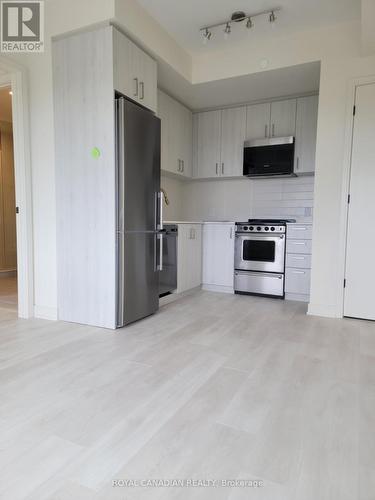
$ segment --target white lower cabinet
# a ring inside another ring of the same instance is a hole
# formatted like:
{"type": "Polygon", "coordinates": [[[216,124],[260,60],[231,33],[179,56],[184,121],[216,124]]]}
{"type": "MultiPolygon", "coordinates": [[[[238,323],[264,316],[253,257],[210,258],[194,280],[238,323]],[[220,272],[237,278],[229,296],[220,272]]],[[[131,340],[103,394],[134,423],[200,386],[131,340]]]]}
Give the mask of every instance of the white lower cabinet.
{"type": "Polygon", "coordinates": [[[202,225],[198,224],[179,224],[178,227],[177,250],[177,288],[176,293],[181,293],[201,286],[202,280],[202,225]]]}
{"type": "Polygon", "coordinates": [[[202,285],[203,289],[222,292],[234,293],[234,247],[235,225],[226,223],[205,223],[203,226],[203,258],[202,285]]]}
{"type": "Polygon", "coordinates": [[[290,224],[287,229],[286,254],[285,289],[286,299],[309,302],[310,292],[311,270],[312,230],[311,224],[290,224]]]}

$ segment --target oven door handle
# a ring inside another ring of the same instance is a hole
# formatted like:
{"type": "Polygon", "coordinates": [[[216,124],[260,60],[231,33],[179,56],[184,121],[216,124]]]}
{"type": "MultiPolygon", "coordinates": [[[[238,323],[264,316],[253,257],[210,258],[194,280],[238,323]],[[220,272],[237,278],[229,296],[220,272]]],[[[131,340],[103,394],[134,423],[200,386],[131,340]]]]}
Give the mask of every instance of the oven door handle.
{"type": "Polygon", "coordinates": [[[270,233],[264,234],[259,234],[247,235],[240,233],[236,233],[236,238],[238,238],[244,240],[248,240],[253,241],[251,240],[267,239],[271,240],[278,239],[284,239],[285,235],[284,234],[280,234],[280,235],[270,233]]]}
{"type": "Polygon", "coordinates": [[[283,278],[283,274],[271,273],[254,272],[246,271],[237,271],[236,269],[235,274],[236,275],[240,275],[258,277],[265,277],[271,279],[279,279],[279,280],[283,278]]]}

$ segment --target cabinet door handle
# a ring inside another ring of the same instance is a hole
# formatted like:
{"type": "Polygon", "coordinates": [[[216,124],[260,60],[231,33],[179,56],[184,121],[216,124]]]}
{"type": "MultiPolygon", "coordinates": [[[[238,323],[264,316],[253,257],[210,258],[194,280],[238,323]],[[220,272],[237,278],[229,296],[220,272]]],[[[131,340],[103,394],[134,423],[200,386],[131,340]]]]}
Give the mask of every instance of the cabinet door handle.
{"type": "Polygon", "coordinates": [[[182,171],[181,170],[181,161],[182,160],[178,159],[178,172],[182,171]]]}
{"type": "Polygon", "coordinates": [[[266,123],[265,128],[265,138],[269,137],[268,136],[268,126],[266,123]]]}
{"type": "Polygon", "coordinates": [[[139,93],[139,83],[138,78],[134,78],[133,80],[135,84],[135,88],[134,97],[138,97],[139,93]]]}
{"type": "Polygon", "coordinates": [[[276,136],[275,135],[275,125],[273,122],[272,127],[272,137],[276,136]]]}
{"type": "Polygon", "coordinates": [[[222,163],[222,170],[221,168],[222,172],[222,175],[224,175],[224,163],[222,163]]]}
{"type": "Polygon", "coordinates": [[[140,100],[144,100],[144,83],[142,80],[139,85],[140,85],[140,100]]]}
{"type": "Polygon", "coordinates": [[[216,163],[216,175],[218,175],[218,163],[216,163]]]}
{"type": "Polygon", "coordinates": [[[291,272],[294,274],[304,274],[302,275],[307,274],[303,271],[300,271],[294,270],[291,272]]]}
{"type": "Polygon", "coordinates": [[[296,170],[299,170],[299,157],[297,157],[296,162],[296,170]]]}
{"type": "Polygon", "coordinates": [[[182,167],[182,171],[184,174],[184,160],[181,160],[182,167]]]}

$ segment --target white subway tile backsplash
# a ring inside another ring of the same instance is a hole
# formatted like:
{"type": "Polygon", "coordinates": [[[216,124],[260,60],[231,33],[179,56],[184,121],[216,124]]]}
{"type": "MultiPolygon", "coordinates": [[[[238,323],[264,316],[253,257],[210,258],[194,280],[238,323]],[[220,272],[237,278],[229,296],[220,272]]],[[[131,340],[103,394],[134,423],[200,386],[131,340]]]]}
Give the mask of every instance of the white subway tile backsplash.
{"type": "Polygon", "coordinates": [[[300,222],[312,222],[313,210],[314,186],[314,177],[299,177],[297,178],[252,180],[252,195],[250,198],[250,213],[252,218],[276,218],[280,217],[287,218],[293,218],[300,222]]]}

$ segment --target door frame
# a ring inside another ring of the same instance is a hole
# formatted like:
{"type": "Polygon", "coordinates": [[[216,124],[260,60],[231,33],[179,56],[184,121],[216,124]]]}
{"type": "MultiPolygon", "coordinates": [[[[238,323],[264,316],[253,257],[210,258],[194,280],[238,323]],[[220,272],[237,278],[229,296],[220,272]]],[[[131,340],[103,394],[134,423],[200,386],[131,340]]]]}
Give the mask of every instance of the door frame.
{"type": "Polygon", "coordinates": [[[0,71],[4,74],[0,75],[0,86],[10,86],[12,91],[12,110],[15,182],[16,206],[20,208],[16,218],[17,250],[18,311],[18,316],[22,318],[29,318],[34,316],[34,276],[33,253],[33,229],[32,206],[32,188],[30,142],[28,87],[27,73],[24,67],[1,55],[0,60],[0,71]]]}
{"type": "Polygon", "coordinates": [[[353,108],[355,104],[355,100],[357,87],[370,84],[375,84],[375,74],[370,76],[355,78],[349,82],[347,96],[347,115],[346,120],[345,143],[343,167],[342,197],[341,201],[342,211],[342,220],[340,224],[340,246],[343,250],[339,256],[339,276],[342,278],[338,284],[339,290],[339,317],[344,317],[345,301],[345,295],[344,282],[346,274],[347,245],[348,239],[349,204],[348,199],[350,192],[352,157],[353,138],[354,128],[354,119],[353,108]]]}

